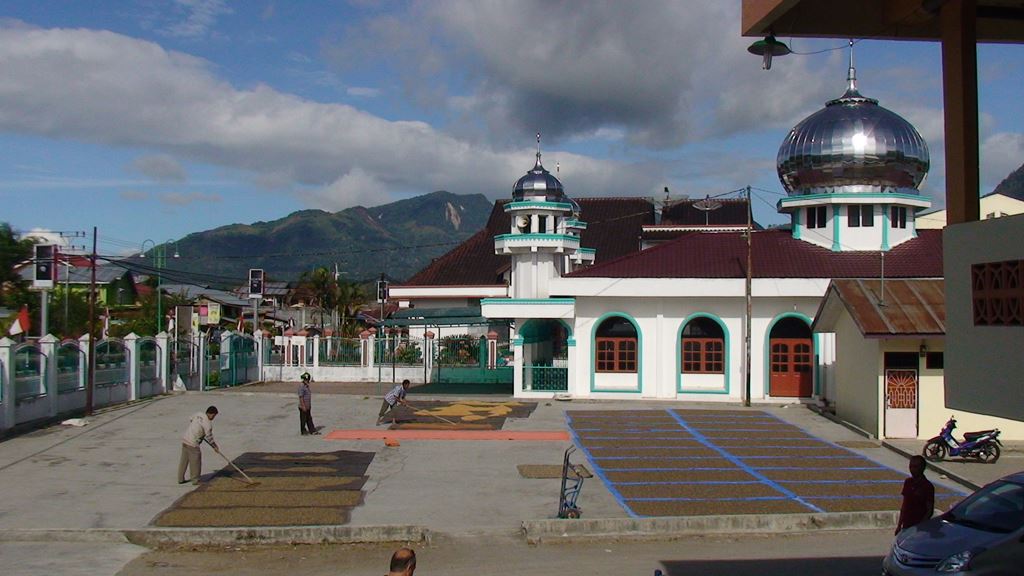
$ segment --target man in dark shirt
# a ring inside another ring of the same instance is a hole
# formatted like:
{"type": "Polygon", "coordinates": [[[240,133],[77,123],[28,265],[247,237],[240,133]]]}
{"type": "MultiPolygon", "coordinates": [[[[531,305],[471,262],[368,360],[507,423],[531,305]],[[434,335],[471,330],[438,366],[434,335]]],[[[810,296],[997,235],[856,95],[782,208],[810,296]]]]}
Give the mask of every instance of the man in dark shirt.
{"type": "Polygon", "coordinates": [[[932,517],[934,510],[934,486],[924,475],[926,464],[924,457],[919,455],[911,456],[909,463],[910,478],[905,479],[902,491],[903,500],[895,532],[897,534],[904,529],[918,524],[932,517]]]}
{"type": "Polygon", "coordinates": [[[300,431],[302,435],[311,434],[315,435],[319,433],[314,425],[311,413],[311,391],[309,387],[311,376],[308,372],[304,372],[301,377],[302,382],[298,389],[300,424],[300,431]]]}

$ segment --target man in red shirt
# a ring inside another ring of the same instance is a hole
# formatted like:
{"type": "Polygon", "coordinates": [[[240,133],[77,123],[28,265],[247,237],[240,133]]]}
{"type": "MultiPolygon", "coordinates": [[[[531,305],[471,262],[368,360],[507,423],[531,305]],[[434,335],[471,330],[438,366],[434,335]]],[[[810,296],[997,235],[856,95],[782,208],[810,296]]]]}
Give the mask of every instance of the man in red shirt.
{"type": "Polygon", "coordinates": [[[895,532],[897,534],[902,530],[918,524],[932,517],[934,510],[934,486],[924,475],[926,464],[924,457],[919,455],[910,457],[909,468],[911,476],[905,480],[902,491],[903,500],[895,532]]]}

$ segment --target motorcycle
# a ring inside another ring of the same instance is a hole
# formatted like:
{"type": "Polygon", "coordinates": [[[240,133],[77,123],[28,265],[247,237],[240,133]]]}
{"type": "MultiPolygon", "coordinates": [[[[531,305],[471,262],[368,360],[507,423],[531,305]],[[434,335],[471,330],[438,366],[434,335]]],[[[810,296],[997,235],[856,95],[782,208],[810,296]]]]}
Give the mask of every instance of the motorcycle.
{"type": "Polygon", "coordinates": [[[952,457],[973,458],[986,463],[995,463],[1000,456],[1000,448],[1001,444],[999,440],[1000,431],[996,429],[964,433],[964,441],[959,441],[954,437],[953,432],[957,425],[956,419],[951,416],[938,436],[929,439],[922,450],[922,454],[928,461],[941,461],[948,456],[952,457]]]}

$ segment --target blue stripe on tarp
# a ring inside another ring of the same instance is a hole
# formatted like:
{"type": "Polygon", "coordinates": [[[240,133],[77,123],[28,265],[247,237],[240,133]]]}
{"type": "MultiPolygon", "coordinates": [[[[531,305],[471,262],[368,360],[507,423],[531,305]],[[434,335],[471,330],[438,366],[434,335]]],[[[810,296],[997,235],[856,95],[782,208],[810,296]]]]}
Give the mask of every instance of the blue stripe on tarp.
{"type": "Polygon", "coordinates": [[[717,451],[726,459],[735,464],[777,491],[788,496],[795,501],[817,512],[824,512],[822,509],[810,503],[805,501],[793,492],[773,481],[757,471],[732,454],[712,443],[698,431],[690,427],[679,414],[671,410],[665,410],[685,429],[695,436],[695,438],[707,447],[717,451]]]}
{"type": "Polygon", "coordinates": [[[724,498],[689,498],[681,497],[677,498],[673,497],[640,497],[626,499],[630,501],[638,501],[642,502],[646,501],[689,502],[727,502],[734,501],[738,502],[753,501],[787,501],[792,500],[785,496],[765,496],[763,497],[746,497],[724,498]]]}
{"type": "Polygon", "coordinates": [[[663,468],[612,468],[607,471],[612,472],[637,472],[660,471],[672,471],[685,470],[689,471],[693,470],[700,471],[736,471],[740,469],[734,467],[688,467],[663,468]]]}
{"type": "Polygon", "coordinates": [[[637,518],[640,517],[626,503],[622,496],[604,474],[600,466],[596,464],[592,456],[584,445],[580,441],[575,431],[572,426],[572,418],[570,410],[565,413],[570,434],[571,434],[575,444],[579,446],[579,450],[583,452],[585,457],[590,460],[595,475],[603,481],[613,497],[631,517],[637,518]]]}
{"type": "Polygon", "coordinates": [[[879,470],[884,468],[874,466],[876,467],[801,467],[791,466],[787,467],[759,466],[755,469],[762,470],[791,470],[814,471],[845,470],[879,470]]]}
{"type": "Polygon", "coordinates": [[[652,481],[650,482],[615,482],[615,484],[622,486],[641,485],[645,486],[650,485],[730,485],[755,484],[761,484],[761,481],[652,481]]]}
{"type": "Polygon", "coordinates": [[[597,456],[594,460],[719,460],[723,458],[717,456],[675,456],[655,457],[633,456],[597,456]]]}

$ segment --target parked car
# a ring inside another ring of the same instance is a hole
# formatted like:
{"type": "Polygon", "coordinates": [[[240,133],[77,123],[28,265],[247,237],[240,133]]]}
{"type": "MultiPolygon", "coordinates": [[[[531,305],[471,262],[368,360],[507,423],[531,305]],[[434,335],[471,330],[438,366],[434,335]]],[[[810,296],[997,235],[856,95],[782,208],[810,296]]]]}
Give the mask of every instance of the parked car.
{"type": "Polygon", "coordinates": [[[947,512],[899,533],[883,562],[883,575],[894,576],[950,575],[955,576],[1019,576],[1024,573],[1024,472],[1019,472],[1002,478],[983,487],[960,502],[947,512]]]}

